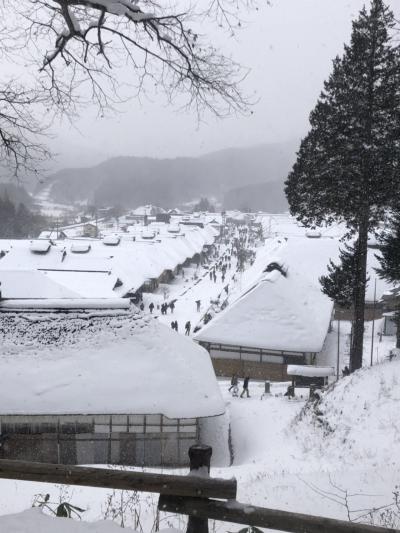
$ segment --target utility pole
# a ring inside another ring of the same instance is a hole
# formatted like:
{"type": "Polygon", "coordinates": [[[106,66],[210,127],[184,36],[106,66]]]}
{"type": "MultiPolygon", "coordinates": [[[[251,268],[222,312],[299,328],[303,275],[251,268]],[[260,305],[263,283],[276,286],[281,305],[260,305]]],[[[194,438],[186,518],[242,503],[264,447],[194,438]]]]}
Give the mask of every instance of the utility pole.
{"type": "Polygon", "coordinates": [[[337,367],[336,372],[337,376],[337,380],[339,380],[339,375],[340,357],[340,317],[338,314],[338,324],[337,343],[337,367]]]}
{"type": "Polygon", "coordinates": [[[373,364],[373,359],[374,339],[374,332],[375,320],[376,300],[376,291],[377,281],[375,276],[374,288],[374,292],[373,309],[372,331],[371,344],[371,359],[370,363],[372,367],[373,364]]]}

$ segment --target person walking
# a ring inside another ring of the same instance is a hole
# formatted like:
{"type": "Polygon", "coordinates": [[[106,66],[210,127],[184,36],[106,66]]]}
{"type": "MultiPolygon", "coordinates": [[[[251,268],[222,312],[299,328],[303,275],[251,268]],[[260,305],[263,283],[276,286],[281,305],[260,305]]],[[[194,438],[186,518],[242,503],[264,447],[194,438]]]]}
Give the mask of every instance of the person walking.
{"type": "Polygon", "coordinates": [[[173,321],[171,321],[171,329],[175,330],[175,322],[173,321]]]}
{"type": "Polygon", "coordinates": [[[228,390],[229,393],[233,388],[238,386],[238,378],[236,374],[233,374],[232,378],[231,379],[231,385],[228,390]]]}
{"type": "Polygon", "coordinates": [[[188,336],[190,335],[191,326],[191,322],[189,321],[187,321],[185,325],[185,335],[188,336]]]}
{"type": "Polygon", "coordinates": [[[178,322],[179,321],[175,320],[175,331],[178,332],[178,322]]]}
{"type": "Polygon", "coordinates": [[[154,309],[154,304],[152,301],[149,306],[150,313],[152,314],[154,309]]]}
{"type": "Polygon", "coordinates": [[[144,311],[144,306],[143,301],[140,305],[140,310],[143,311],[144,311]]]}
{"type": "Polygon", "coordinates": [[[172,301],[169,305],[169,306],[171,310],[171,314],[173,314],[175,306],[175,303],[172,301]]]}
{"type": "Polygon", "coordinates": [[[198,300],[194,303],[196,303],[196,308],[197,312],[200,312],[201,300],[198,300]]]}
{"type": "Polygon", "coordinates": [[[246,376],[244,380],[243,386],[243,390],[240,396],[242,399],[246,391],[247,398],[251,397],[250,396],[249,393],[249,389],[248,389],[250,377],[248,376],[246,376]]]}

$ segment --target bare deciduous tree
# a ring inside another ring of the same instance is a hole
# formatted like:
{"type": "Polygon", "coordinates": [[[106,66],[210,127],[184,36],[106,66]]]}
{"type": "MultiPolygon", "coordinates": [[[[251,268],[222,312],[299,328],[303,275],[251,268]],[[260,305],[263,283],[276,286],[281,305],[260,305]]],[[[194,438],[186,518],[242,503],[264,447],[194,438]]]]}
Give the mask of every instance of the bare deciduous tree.
{"type": "Polygon", "coordinates": [[[220,27],[232,32],[241,25],[240,15],[243,8],[256,8],[252,0],[201,0],[196,6],[182,0],[175,4],[150,0],[3,0],[0,9],[0,56],[12,61],[23,58],[25,68],[34,74],[34,89],[18,86],[12,90],[4,89],[5,113],[0,112],[1,150],[17,170],[21,165],[30,169],[33,160],[48,156],[46,150],[34,140],[41,129],[41,121],[34,119],[33,104],[42,104],[48,111],[73,114],[80,102],[89,100],[97,105],[100,113],[125,99],[142,94],[150,88],[166,95],[169,101],[185,107],[193,107],[199,116],[205,111],[210,111],[219,117],[247,110],[249,102],[241,93],[239,85],[246,73],[235,61],[223,54],[202,29],[220,27]],[[129,84],[124,85],[117,77],[120,68],[130,69],[129,84]],[[8,113],[7,109],[12,109],[18,118],[8,113]]]}
{"type": "Polygon", "coordinates": [[[0,88],[0,165],[12,169],[17,175],[21,168],[27,171],[36,171],[37,164],[49,158],[49,153],[40,138],[44,136],[45,124],[35,118],[35,109],[45,104],[47,99],[36,89],[27,89],[15,82],[9,81],[6,85],[0,88]]]}

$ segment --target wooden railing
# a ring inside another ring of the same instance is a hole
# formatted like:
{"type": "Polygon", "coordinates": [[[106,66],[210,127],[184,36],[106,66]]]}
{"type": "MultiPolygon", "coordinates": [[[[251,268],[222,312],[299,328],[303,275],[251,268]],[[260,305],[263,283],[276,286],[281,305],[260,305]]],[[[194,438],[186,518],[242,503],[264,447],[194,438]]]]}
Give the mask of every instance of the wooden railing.
{"type": "Polygon", "coordinates": [[[212,450],[209,446],[196,445],[190,448],[189,453],[191,474],[187,476],[134,472],[119,470],[5,460],[0,460],[0,478],[83,486],[151,492],[160,494],[158,506],[160,511],[189,515],[187,533],[208,533],[208,523],[209,519],[277,530],[291,533],[400,533],[399,529],[391,529],[344,521],[253,506],[249,504],[242,504],[236,501],[237,484],[235,479],[209,478],[210,463],[212,450]]]}

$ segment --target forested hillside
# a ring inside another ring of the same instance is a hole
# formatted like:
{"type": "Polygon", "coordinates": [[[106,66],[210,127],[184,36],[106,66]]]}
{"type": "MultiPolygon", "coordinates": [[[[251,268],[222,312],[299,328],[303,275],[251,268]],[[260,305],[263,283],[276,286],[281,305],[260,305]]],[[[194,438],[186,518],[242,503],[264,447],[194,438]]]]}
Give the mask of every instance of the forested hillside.
{"type": "MultiPolygon", "coordinates": [[[[294,160],[296,143],[288,143],[265,145],[249,148],[224,150],[196,158],[154,159],[156,158],[120,157],[110,159],[94,167],[86,168],[64,169],[49,177],[45,186],[51,185],[49,198],[61,203],[70,203],[78,201],[95,202],[99,205],[121,205],[127,207],[133,207],[147,203],[170,207],[205,196],[218,198],[223,201],[224,194],[231,189],[248,184],[263,183],[280,180],[286,176],[294,160]]],[[[40,185],[36,192],[40,192],[40,185]]]]}

